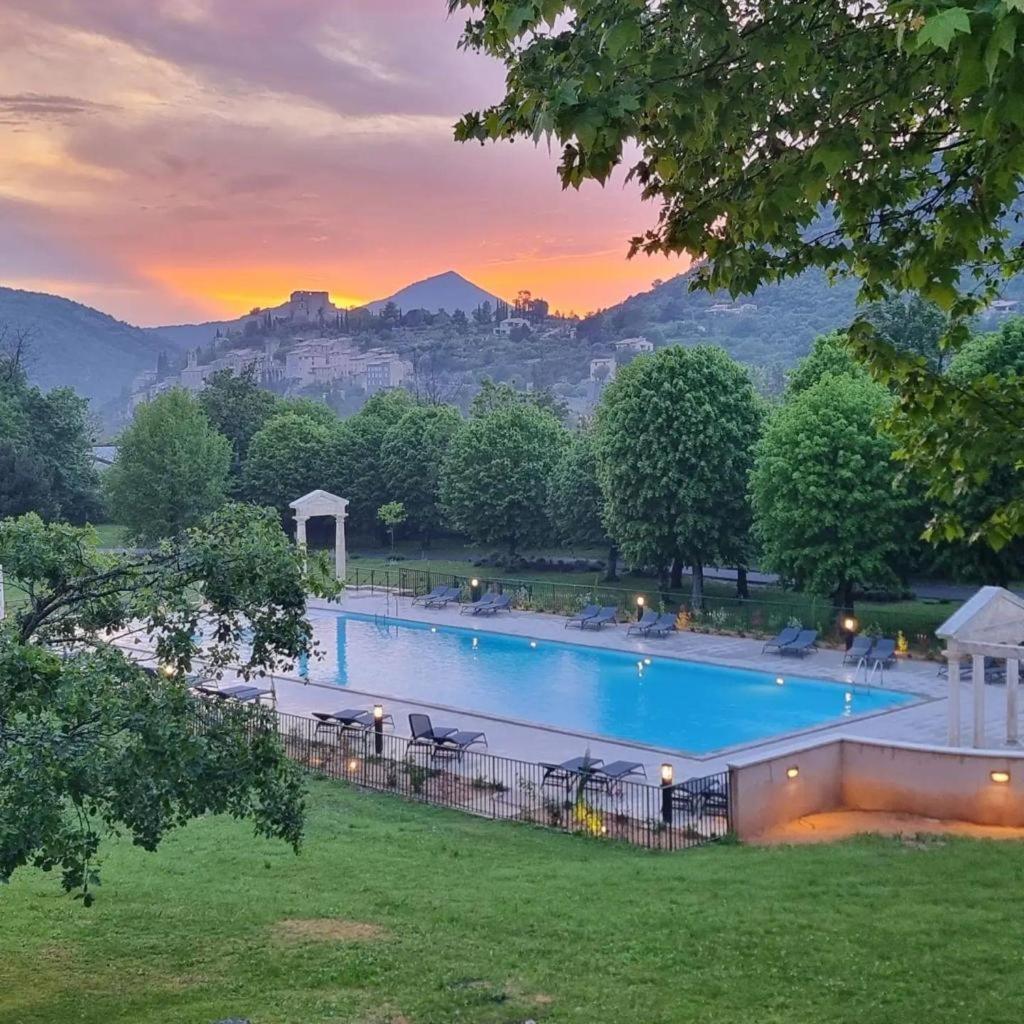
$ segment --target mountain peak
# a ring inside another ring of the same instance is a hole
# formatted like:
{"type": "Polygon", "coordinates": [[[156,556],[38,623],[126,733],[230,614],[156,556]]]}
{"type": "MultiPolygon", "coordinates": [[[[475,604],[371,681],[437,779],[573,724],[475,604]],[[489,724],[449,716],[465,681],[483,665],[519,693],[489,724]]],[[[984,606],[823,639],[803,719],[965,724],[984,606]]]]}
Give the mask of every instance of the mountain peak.
{"type": "Polygon", "coordinates": [[[387,303],[394,302],[401,310],[422,309],[433,312],[443,309],[450,312],[460,309],[468,313],[486,301],[493,306],[499,301],[497,297],[476,285],[454,270],[448,270],[414,283],[387,297],[370,303],[365,307],[372,312],[379,312],[387,303]]]}

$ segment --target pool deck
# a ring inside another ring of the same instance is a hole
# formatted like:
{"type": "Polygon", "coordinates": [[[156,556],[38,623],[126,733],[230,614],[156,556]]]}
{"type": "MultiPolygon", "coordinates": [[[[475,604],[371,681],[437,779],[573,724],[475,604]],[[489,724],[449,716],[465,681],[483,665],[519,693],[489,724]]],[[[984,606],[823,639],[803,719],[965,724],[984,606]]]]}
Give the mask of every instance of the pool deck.
{"type": "MultiPolygon", "coordinates": [[[[490,752],[529,761],[561,761],[589,750],[594,758],[636,760],[644,765],[650,779],[656,779],[661,762],[673,762],[677,777],[712,774],[729,765],[793,746],[795,738],[850,736],[930,744],[946,742],[946,681],[939,677],[936,662],[904,659],[885,673],[884,687],[916,695],[919,701],[895,709],[858,716],[810,730],[777,736],[761,742],[699,756],[491,716],[461,708],[403,700],[399,688],[381,680],[379,685],[363,690],[306,682],[296,678],[274,677],[279,711],[302,715],[381,702],[394,717],[399,733],[406,734],[406,714],[425,709],[436,723],[486,732],[490,752]]],[[[520,611],[489,617],[461,615],[457,606],[425,610],[406,597],[349,590],[337,604],[311,600],[308,614],[315,625],[328,623],[339,611],[386,616],[420,622],[505,633],[541,640],[566,642],[630,652],[640,656],[657,655],[848,684],[855,683],[855,667],[842,665],[842,651],[823,649],[803,659],[762,653],[762,640],[687,632],[673,634],[663,639],[627,637],[625,624],[594,631],[566,630],[562,616],[520,611]]],[[[1003,687],[987,686],[988,748],[1002,746],[1003,687]]],[[[969,684],[961,683],[964,714],[970,706],[969,684]]]]}

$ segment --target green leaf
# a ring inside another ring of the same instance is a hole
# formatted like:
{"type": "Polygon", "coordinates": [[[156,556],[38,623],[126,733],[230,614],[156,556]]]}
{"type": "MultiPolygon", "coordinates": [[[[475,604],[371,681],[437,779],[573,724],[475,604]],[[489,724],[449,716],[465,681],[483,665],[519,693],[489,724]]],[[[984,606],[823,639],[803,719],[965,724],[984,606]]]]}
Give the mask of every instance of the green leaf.
{"type": "Polygon", "coordinates": [[[965,8],[957,6],[949,8],[928,18],[916,37],[918,47],[929,43],[947,52],[955,35],[959,33],[970,34],[971,30],[969,14],[965,8]]]}

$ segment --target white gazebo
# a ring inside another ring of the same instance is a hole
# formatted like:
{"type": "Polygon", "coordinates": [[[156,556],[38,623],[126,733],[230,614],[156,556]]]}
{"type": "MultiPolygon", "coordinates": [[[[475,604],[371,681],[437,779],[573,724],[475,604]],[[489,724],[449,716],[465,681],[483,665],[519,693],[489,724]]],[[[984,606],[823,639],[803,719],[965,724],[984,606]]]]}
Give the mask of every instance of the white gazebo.
{"type": "Polygon", "coordinates": [[[346,554],[345,523],[349,501],[321,489],[317,489],[291,502],[290,507],[294,510],[296,522],[296,543],[305,549],[306,544],[306,524],[309,519],[320,516],[330,516],[335,518],[335,547],[336,575],[339,580],[344,580],[346,575],[346,554]]]}
{"type": "Polygon", "coordinates": [[[986,658],[1005,662],[1005,695],[1006,701],[1005,742],[1012,745],[1018,743],[1018,708],[1019,666],[1024,650],[1024,599],[1001,587],[987,586],[982,588],[936,630],[937,637],[945,641],[949,685],[948,708],[948,741],[950,746],[961,746],[961,710],[960,706],[961,660],[966,656],[972,657],[971,678],[973,689],[973,724],[972,747],[985,747],[985,706],[986,658]]]}

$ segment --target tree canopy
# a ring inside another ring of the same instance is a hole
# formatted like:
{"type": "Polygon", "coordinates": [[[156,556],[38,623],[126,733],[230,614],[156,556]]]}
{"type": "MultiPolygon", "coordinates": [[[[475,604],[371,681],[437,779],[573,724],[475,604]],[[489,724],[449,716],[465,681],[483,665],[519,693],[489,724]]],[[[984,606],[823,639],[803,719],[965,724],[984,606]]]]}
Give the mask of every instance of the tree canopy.
{"type": "Polygon", "coordinates": [[[530,403],[501,404],[491,411],[471,418],[453,439],[441,469],[441,502],[453,526],[479,543],[503,543],[513,555],[524,545],[545,543],[549,538],[550,525],[545,510],[549,476],[566,442],[566,431],[552,415],[530,403]]]}
{"type": "Polygon", "coordinates": [[[273,393],[260,386],[255,377],[254,368],[250,366],[238,374],[228,369],[215,372],[207,380],[204,388],[199,395],[199,401],[211,424],[232,443],[232,473],[237,477],[240,473],[252,438],[277,411],[277,398],[273,393]]]}
{"type": "Polygon", "coordinates": [[[196,669],[204,635],[203,671],[216,675],[225,665],[240,665],[244,676],[285,667],[300,655],[313,653],[311,628],[305,617],[305,592],[334,593],[329,574],[316,561],[311,576],[271,510],[230,504],[153,554],[138,558],[100,553],[91,529],[44,523],[34,514],[0,521],[0,559],[24,592],[25,602],[0,624],[0,882],[24,865],[60,870],[63,887],[92,902],[98,850],[111,833],[126,833],[137,846],[153,851],[168,832],[210,812],[251,819],[257,833],[298,846],[304,822],[300,772],[286,757],[268,710],[244,705],[204,706],[189,694],[185,674],[196,669]],[[118,643],[144,642],[148,636],[153,645],[149,671],[118,643]]]}
{"type": "Polygon", "coordinates": [[[251,440],[244,468],[244,490],[252,501],[274,506],[282,517],[289,515],[290,502],[314,489],[324,487],[332,471],[330,457],[337,427],[336,417],[331,428],[298,412],[287,412],[273,416],[251,440]]]}
{"type": "Polygon", "coordinates": [[[745,542],[747,479],[762,417],[761,407],[746,371],[716,347],[700,346],[690,349],[676,346],[634,360],[607,386],[598,409],[596,442],[606,527],[631,563],[664,567],[674,563],[693,566],[694,602],[701,603],[703,566],[721,558],[742,565],[745,542]]]}
{"type": "MultiPolygon", "coordinates": [[[[819,3],[813,0],[708,5],[638,0],[449,0],[450,11],[470,11],[462,45],[494,56],[507,66],[505,94],[492,108],[466,114],[455,128],[459,140],[552,139],[561,146],[560,180],[569,188],[591,178],[604,183],[626,156],[645,197],[661,205],[657,226],[631,239],[632,252],[685,252],[703,260],[692,277],[693,286],[740,294],[814,268],[859,279],[861,299],[878,302],[914,292],[951,317],[942,344],[953,350],[967,338],[967,320],[1022,267],[1024,244],[1012,229],[1024,171],[1024,77],[1018,48],[1024,38],[1024,13],[1016,3],[819,3]]],[[[850,325],[849,340],[880,382],[898,392],[888,425],[899,441],[898,456],[931,476],[931,495],[945,500],[983,482],[1002,467],[1024,468],[1024,393],[987,377],[959,389],[923,356],[897,348],[865,315],[850,325]]],[[[996,508],[976,532],[997,547],[1024,531],[1024,501],[1010,501],[996,508]]],[[[951,513],[941,526],[946,536],[963,535],[963,526],[951,513]]]]}
{"type": "Polygon", "coordinates": [[[454,407],[443,405],[420,405],[410,409],[393,425],[387,429],[381,448],[379,472],[390,495],[404,505],[408,518],[408,528],[426,541],[444,525],[439,500],[441,467],[452,440],[462,426],[462,418],[454,407]]]}
{"type": "Polygon", "coordinates": [[[132,422],[121,435],[116,458],[105,479],[111,512],[116,520],[126,526],[132,538],[145,543],[153,543],[177,534],[219,507],[226,498],[231,458],[231,444],[212,427],[196,398],[185,390],[175,388],[138,407],[132,422]]]}
{"type": "Polygon", "coordinates": [[[99,482],[92,460],[93,429],[88,416],[88,403],[68,388],[58,388],[45,393],[28,384],[19,354],[0,353],[0,517],[35,511],[46,519],[61,518],[80,523],[96,516],[99,510],[99,482]]]}
{"type": "Polygon", "coordinates": [[[890,401],[882,388],[863,376],[826,374],[816,383],[790,397],[770,418],[758,448],[751,486],[755,533],[760,543],[761,565],[795,582],[801,588],[833,598],[838,608],[852,608],[855,585],[893,582],[893,565],[907,534],[907,499],[896,489],[891,442],[875,430],[890,401]]]}

